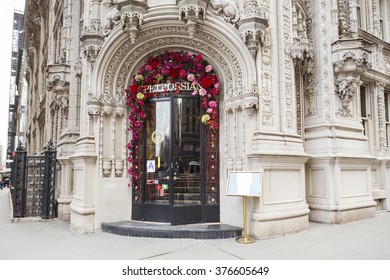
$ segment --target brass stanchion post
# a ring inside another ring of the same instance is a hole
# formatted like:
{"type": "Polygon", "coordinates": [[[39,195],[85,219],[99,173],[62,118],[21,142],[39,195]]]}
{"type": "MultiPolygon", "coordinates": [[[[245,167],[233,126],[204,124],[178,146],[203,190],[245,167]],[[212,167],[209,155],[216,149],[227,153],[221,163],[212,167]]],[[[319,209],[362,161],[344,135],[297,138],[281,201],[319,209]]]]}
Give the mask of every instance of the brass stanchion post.
{"type": "Polygon", "coordinates": [[[243,196],[243,217],[244,231],[244,235],[240,237],[239,237],[235,240],[240,243],[245,244],[254,243],[255,241],[256,240],[252,237],[247,235],[247,223],[246,206],[246,196],[243,196]]]}

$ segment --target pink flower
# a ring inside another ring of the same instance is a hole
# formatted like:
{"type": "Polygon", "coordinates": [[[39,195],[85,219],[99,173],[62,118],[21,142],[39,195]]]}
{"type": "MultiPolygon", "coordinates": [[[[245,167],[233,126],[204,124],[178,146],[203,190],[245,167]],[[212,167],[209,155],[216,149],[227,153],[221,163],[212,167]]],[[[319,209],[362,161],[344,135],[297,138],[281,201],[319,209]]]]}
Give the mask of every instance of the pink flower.
{"type": "Polygon", "coordinates": [[[201,96],[205,96],[207,94],[207,90],[203,88],[202,87],[199,91],[199,95],[201,96]]]}
{"type": "Polygon", "coordinates": [[[180,73],[179,74],[182,79],[184,79],[186,76],[187,75],[185,70],[184,69],[180,70],[180,73]]]}
{"type": "Polygon", "coordinates": [[[163,72],[161,73],[165,75],[169,73],[169,69],[165,67],[164,67],[161,72],[163,72]]]}
{"type": "Polygon", "coordinates": [[[195,78],[194,74],[188,74],[187,77],[188,81],[192,81],[191,82],[195,80],[195,78]]]}
{"type": "Polygon", "coordinates": [[[205,71],[208,72],[209,72],[213,69],[211,65],[207,65],[205,68],[205,71]]]}
{"type": "Polygon", "coordinates": [[[196,91],[193,91],[192,95],[195,96],[199,93],[195,90],[196,91]]]}
{"type": "Polygon", "coordinates": [[[145,68],[145,70],[150,71],[152,70],[152,66],[150,65],[146,65],[145,68]]]}
{"type": "Polygon", "coordinates": [[[209,114],[213,113],[213,109],[212,108],[208,108],[207,111],[208,115],[209,114]]]}
{"type": "Polygon", "coordinates": [[[214,88],[219,89],[220,88],[220,84],[219,83],[215,83],[214,86],[214,88]]]}
{"type": "Polygon", "coordinates": [[[209,104],[210,108],[216,108],[217,106],[217,105],[216,101],[209,101],[208,106],[209,104]]]}

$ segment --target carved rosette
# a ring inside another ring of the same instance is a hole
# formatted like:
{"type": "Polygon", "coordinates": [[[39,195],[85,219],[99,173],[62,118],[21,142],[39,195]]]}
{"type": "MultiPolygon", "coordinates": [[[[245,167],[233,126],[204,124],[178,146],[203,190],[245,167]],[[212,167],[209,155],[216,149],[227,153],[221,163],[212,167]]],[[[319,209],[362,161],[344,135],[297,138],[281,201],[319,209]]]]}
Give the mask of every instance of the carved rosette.
{"type": "Polygon", "coordinates": [[[193,38],[196,30],[197,23],[200,22],[206,18],[206,14],[207,2],[206,0],[179,0],[178,4],[179,10],[179,20],[185,22],[185,25],[190,37],[193,38]]]}

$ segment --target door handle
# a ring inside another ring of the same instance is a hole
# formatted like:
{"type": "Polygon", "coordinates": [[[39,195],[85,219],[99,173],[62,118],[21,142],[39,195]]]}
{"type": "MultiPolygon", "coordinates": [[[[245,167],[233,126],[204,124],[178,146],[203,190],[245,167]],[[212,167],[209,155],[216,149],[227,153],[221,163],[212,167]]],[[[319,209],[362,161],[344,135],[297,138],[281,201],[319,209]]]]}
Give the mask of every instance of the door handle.
{"type": "Polygon", "coordinates": [[[164,177],[161,179],[169,180],[171,178],[168,176],[164,177]]]}
{"type": "Polygon", "coordinates": [[[175,176],[174,175],[173,180],[177,180],[178,178],[179,177],[175,176]]]}

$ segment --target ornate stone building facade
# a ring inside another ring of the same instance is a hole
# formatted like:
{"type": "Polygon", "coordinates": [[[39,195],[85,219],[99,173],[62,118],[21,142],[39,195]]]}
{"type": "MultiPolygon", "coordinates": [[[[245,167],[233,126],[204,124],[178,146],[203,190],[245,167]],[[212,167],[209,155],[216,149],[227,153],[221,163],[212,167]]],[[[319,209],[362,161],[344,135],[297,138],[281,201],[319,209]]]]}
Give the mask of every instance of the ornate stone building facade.
{"type": "Polygon", "coordinates": [[[258,238],[266,238],[302,230],[308,227],[310,220],[331,223],[341,223],[375,216],[376,211],[390,208],[390,113],[390,2],[381,0],[140,0],[27,0],[25,9],[28,97],[28,120],[25,145],[29,153],[38,153],[51,138],[58,149],[57,201],[59,219],[70,220],[71,229],[80,233],[89,233],[100,229],[103,222],[135,219],[176,223],[195,222],[218,222],[242,226],[242,199],[225,195],[229,171],[263,171],[262,198],[250,198],[248,207],[249,233],[258,238]],[[148,59],[168,52],[201,55],[212,68],[219,80],[219,128],[215,134],[207,134],[205,128],[196,128],[198,123],[202,126],[196,103],[185,93],[168,93],[150,100],[147,115],[155,116],[154,122],[145,125],[156,129],[151,135],[154,144],[149,146],[147,127],[142,134],[138,154],[129,155],[128,144],[132,136],[128,118],[131,113],[125,91],[148,59]],[[194,173],[184,168],[162,175],[161,152],[164,147],[168,149],[166,161],[173,167],[178,162],[201,167],[194,173]],[[198,197],[184,198],[190,193],[179,193],[179,185],[193,188],[196,177],[198,197]],[[135,185],[128,172],[131,167],[141,170],[140,185],[135,185]],[[167,134],[157,131],[168,114],[167,134]],[[184,216],[176,217],[175,207],[179,207],[184,216]],[[180,142],[166,142],[177,134],[180,142]],[[148,156],[149,147],[153,147],[153,161],[148,156]],[[168,110],[162,115],[157,112],[166,105],[168,110]],[[148,177],[154,172],[161,177],[148,177]],[[193,128],[184,133],[184,126],[193,128]]]}

